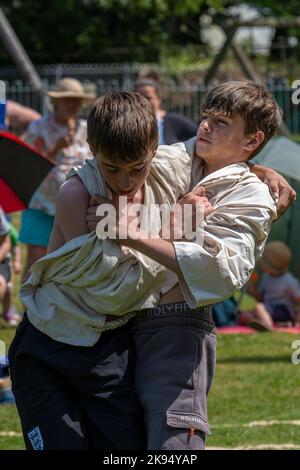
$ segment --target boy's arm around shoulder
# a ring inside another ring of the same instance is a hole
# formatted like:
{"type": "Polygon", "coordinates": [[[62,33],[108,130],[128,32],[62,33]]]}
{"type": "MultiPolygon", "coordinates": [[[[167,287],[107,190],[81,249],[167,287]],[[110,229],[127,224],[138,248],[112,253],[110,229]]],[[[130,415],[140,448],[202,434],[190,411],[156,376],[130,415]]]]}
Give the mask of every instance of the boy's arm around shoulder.
{"type": "Polygon", "coordinates": [[[290,186],[283,176],[278,173],[274,170],[252,162],[247,162],[251,172],[255,173],[259,179],[267,184],[271,193],[273,197],[277,202],[277,214],[279,218],[291,205],[296,199],[296,193],[294,189],[290,186]]]}
{"type": "Polygon", "coordinates": [[[89,230],[86,221],[86,213],[90,196],[86,188],[77,175],[69,179],[60,187],[56,201],[56,211],[55,220],[48,251],[51,252],[57,249],[65,243],[70,240],[84,234],[89,233],[89,230]]]}
{"type": "Polygon", "coordinates": [[[199,229],[199,242],[174,242],[177,260],[181,270],[180,282],[186,301],[193,307],[210,303],[219,302],[232,295],[235,289],[241,289],[248,280],[255,265],[255,257],[261,255],[273,220],[277,217],[275,203],[269,193],[268,188],[253,175],[247,183],[237,184],[226,193],[221,195],[214,208],[214,212],[208,216],[199,229]]]}

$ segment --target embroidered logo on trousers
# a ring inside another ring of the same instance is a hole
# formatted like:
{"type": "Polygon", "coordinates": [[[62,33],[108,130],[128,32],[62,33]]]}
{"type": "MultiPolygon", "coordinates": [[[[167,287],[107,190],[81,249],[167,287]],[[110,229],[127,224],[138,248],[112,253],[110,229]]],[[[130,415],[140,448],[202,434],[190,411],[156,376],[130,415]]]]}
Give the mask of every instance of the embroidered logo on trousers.
{"type": "Polygon", "coordinates": [[[42,437],[39,426],[38,426],[28,433],[28,437],[34,450],[43,450],[44,448],[43,438],[42,437]]]}

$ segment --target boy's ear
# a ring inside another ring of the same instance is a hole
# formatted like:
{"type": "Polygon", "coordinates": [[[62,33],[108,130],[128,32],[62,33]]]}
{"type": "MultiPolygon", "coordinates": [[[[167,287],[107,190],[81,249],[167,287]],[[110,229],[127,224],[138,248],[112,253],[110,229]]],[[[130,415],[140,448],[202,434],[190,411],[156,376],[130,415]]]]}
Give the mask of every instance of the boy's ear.
{"type": "Polygon", "coordinates": [[[153,153],[151,159],[152,160],[155,156],[158,148],[158,144],[154,146],[153,149],[153,153]]]}
{"type": "Polygon", "coordinates": [[[244,146],[244,149],[252,152],[260,146],[263,142],[265,138],[265,135],[263,131],[257,131],[254,135],[250,136],[248,141],[247,142],[244,146]]]}
{"type": "Polygon", "coordinates": [[[92,148],[88,139],[87,138],[87,143],[92,154],[94,155],[93,149],[92,148]]]}

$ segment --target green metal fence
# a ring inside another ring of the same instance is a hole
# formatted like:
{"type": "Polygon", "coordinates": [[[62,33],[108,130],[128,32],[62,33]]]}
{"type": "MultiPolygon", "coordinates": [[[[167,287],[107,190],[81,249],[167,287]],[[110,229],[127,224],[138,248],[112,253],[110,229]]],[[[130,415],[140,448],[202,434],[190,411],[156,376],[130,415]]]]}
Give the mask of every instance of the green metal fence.
{"type": "MultiPolygon", "coordinates": [[[[193,120],[195,123],[199,123],[201,103],[206,92],[206,88],[202,83],[196,84],[186,81],[179,83],[174,80],[166,80],[162,88],[163,103],[165,108],[170,112],[178,112],[193,120]]],[[[115,91],[124,90],[132,90],[134,87],[134,82],[137,75],[137,70],[134,74],[127,71],[127,75],[121,75],[121,72],[114,76],[114,71],[110,70],[100,78],[92,77],[89,79],[80,77],[89,91],[93,90],[98,96],[115,91]]],[[[300,105],[293,104],[291,97],[293,92],[288,83],[285,82],[279,85],[269,84],[269,88],[277,101],[282,108],[284,113],[284,118],[287,125],[292,134],[300,134],[300,105]]],[[[44,114],[47,107],[47,101],[44,96],[33,91],[31,85],[18,80],[6,80],[7,99],[10,99],[31,107],[44,114]]],[[[43,79],[44,89],[50,89],[56,81],[47,77],[43,79]]],[[[0,70],[0,80],[3,78],[0,70]]]]}

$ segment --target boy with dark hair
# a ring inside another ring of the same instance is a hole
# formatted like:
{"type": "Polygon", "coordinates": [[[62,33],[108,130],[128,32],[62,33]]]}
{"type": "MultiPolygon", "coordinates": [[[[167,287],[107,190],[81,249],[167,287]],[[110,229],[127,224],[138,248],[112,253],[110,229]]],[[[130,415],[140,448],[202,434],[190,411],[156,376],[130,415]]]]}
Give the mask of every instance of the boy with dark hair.
{"type": "Polygon", "coordinates": [[[134,356],[133,339],[128,321],[138,310],[156,305],[159,299],[165,268],[152,260],[108,239],[99,240],[94,232],[90,235],[86,221],[86,212],[91,193],[109,196],[117,203],[120,195],[128,201],[142,203],[147,207],[156,202],[173,204],[184,191],[187,178],[184,173],[190,158],[181,148],[169,157],[166,151],[160,152],[158,157],[153,158],[157,147],[157,129],[155,116],[148,101],[137,93],[119,93],[97,99],[88,121],[88,140],[95,157],[69,174],[69,180],[61,187],[57,198],[55,223],[48,254],[32,266],[32,274],[21,290],[21,298],[26,307],[26,315],[18,330],[9,352],[13,390],[21,420],[26,447],[30,449],[82,449],[87,448],[136,449],[144,446],[143,419],[133,388],[134,356]],[[175,174],[180,167],[180,176],[175,174]]]}

